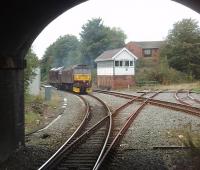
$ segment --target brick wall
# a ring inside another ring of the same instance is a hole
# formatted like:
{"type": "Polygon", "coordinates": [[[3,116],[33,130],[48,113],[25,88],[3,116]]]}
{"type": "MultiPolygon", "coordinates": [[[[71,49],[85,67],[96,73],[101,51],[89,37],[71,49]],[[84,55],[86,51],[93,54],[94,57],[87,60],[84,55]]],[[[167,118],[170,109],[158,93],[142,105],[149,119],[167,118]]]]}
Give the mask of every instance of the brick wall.
{"type": "Polygon", "coordinates": [[[159,49],[152,49],[152,54],[153,60],[158,61],[159,59],[159,49]]]}
{"type": "MultiPolygon", "coordinates": [[[[144,58],[144,52],[142,48],[138,46],[137,45],[137,44],[133,42],[130,42],[126,44],[126,48],[139,58],[144,58]]],[[[152,48],[154,49],[150,49],[152,50],[152,54],[151,56],[153,60],[158,61],[159,57],[159,48],[152,48]]]]}
{"type": "Polygon", "coordinates": [[[134,43],[135,42],[128,42],[130,43],[126,44],[126,48],[130,51],[136,56],[139,58],[143,57],[143,53],[142,48],[141,48],[134,43]]]}
{"type": "Polygon", "coordinates": [[[97,86],[98,88],[107,89],[115,89],[124,88],[128,88],[128,84],[130,86],[133,86],[135,84],[134,77],[129,75],[122,75],[112,76],[108,76],[104,75],[106,76],[100,75],[102,76],[97,76],[97,86]]]}

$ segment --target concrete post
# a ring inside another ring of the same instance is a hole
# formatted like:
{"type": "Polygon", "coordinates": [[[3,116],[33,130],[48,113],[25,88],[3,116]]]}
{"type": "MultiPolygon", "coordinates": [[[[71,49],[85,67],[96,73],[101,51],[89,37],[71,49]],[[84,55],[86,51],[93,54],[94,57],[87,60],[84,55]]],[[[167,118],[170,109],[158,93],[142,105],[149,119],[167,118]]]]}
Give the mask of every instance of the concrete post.
{"type": "Polygon", "coordinates": [[[20,147],[24,145],[24,91],[24,82],[23,78],[24,74],[23,69],[16,70],[2,69],[0,71],[0,101],[1,105],[0,110],[0,135],[1,133],[0,142],[0,162],[4,161],[15,149],[20,147]]]}

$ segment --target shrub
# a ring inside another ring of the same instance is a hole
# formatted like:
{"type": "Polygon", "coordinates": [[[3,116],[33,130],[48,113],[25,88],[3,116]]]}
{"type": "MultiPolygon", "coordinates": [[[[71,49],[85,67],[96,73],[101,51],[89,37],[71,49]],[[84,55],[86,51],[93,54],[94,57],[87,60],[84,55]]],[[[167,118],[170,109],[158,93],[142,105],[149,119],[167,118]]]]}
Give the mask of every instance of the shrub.
{"type": "Polygon", "coordinates": [[[190,82],[193,80],[193,77],[189,75],[187,75],[181,72],[169,67],[168,63],[166,59],[162,59],[160,62],[153,67],[143,67],[146,65],[140,61],[137,66],[135,78],[136,78],[136,82],[145,81],[155,81],[159,83],[164,85],[168,85],[173,83],[177,83],[190,82]]]}

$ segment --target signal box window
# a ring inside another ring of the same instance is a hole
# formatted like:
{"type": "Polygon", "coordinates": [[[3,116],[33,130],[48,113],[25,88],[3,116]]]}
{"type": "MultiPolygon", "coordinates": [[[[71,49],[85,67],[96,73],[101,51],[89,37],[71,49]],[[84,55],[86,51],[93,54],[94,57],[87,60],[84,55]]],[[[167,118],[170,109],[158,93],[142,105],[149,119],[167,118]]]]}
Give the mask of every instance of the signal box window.
{"type": "Polygon", "coordinates": [[[119,66],[119,61],[115,61],[115,66],[119,66]]]}
{"type": "Polygon", "coordinates": [[[120,66],[124,65],[123,64],[123,61],[120,61],[120,66]]]}
{"type": "Polygon", "coordinates": [[[133,66],[133,61],[130,61],[130,66],[133,66]]]}
{"type": "Polygon", "coordinates": [[[125,61],[125,66],[129,66],[129,61],[125,61]]]}

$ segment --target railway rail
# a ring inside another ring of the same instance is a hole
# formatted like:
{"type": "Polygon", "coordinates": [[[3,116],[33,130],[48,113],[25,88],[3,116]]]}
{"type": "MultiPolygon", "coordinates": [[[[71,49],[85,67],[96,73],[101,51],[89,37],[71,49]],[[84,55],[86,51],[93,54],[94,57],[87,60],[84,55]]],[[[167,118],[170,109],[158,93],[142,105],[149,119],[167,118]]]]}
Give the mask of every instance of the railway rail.
{"type": "Polygon", "coordinates": [[[40,167],[39,170],[50,169],[64,169],[77,168],[81,169],[83,168],[87,169],[91,169],[95,164],[100,159],[102,154],[104,151],[107,144],[108,138],[110,135],[112,125],[111,116],[111,112],[110,110],[105,103],[96,97],[91,95],[89,96],[92,97],[99,101],[104,107],[106,111],[107,115],[101,115],[101,119],[99,116],[99,114],[93,114],[85,127],[81,126],[78,127],[81,127],[75,131],[81,131],[79,130],[80,128],[82,132],[79,137],[74,135],[64,143],[55,154],[40,167]],[[99,118],[95,118],[96,115],[99,118]]]}
{"type": "MultiPolygon", "coordinates": [[[[152,99],[153,98],[161,92],[160,90],[153,95],[150,97],[149,97],[144,101],[143,101],[138,109],[132,113],[128,114],[128,118],[127,116],[126,121],[123,122],[123,126],[119,128],[118,126],[113,127],[119,129],[119,130],[115,130],[115,132],[109,139],[109,142],[107,143],[110,143],[106,149],[106,150],[103,156],[97,165],[92,169],[95,170],[102,169],[106,168],[108,162],[110,162],[109,159],[110,158],[112,153],[117,146],[120,142],[121,138],[122,139],[126,132],[127,131],[134,120],[145,106],[148,104],[148,100],[152,99]],[[117,131],[117,134],[116,132],[117,131]]],[[[147,94],[147,92],[136,98],[133,98],[128,102],[118,108],[112,113],[113,121],[114,122],[121,122],[121,119],[117,118],[116,115],[119,115],[122,110],[129,106],[135,101],[137,101],[137,99],[147,94]]],[[[114,123],[117,124],[119,123],[114,123]]],[[[114,129],[113,130],[114,132],[114,129]]]]}
{"type": "Polygon", "coordinates": [[[184,101],[183,98],[179,97],[179,95],[178,94],[184,91],[182,90],[184,89],[179,89],[181,90],[177,90],[174,94],[175,99],[182,104],[186,105],[191,106],[191,104],[187,102],[184,101]]]}
{"type": "MultiPolygon", "coordinates": [[[[109,159],[110,156],[111,158],[113,154],[112,154],[115,149],[115,148],[119,143],[119,142],[122,138],[122,137],[126,132],[132,122],[137,116],[141,110],[145,107],[145,105],[152,102],[153,98],[154,97],[160,93],[162,93],[163,92],[158,92],[152,96],[148,98],[145,98],[144,96],[145,94],[136,97],[136,96],[128,95],[129,96],[128,98],[130,98],[132,96],[132,100],[131,101],[135,100],[137,101],[139,100],[140,102],[143,98],[141,106],[134,112],[129,117],[127,122],[125,122],[124,126],[121,128],[117,134],[113,139],[111,143],[104,154],[104,155],[97,166],[96,169],[107,169],[106,164],[106,163],[110,162],[109,159]]],[[[168,146],[156,146],[152,148],[155,149],[190,149],[189,147],[185,147],[173,146],[174,147],[168,146]]],[[[113,94],[116,96],[118,96],[126,98],[127,96],[125,97],[124,94],[118,94],[120,93],[115,94],[116,93],[111,92],[112,95],[113,94]]],[[[196,112],[195,110],[195,115],[199,116],[200,112],[196,112]]],[[[110,92],[104,91],[103,92],[104,93],[109,94],[111,93],[110,92]]],[[[177,110],[177,108],[174,108],[174,105],[173,108],[173,109],[177,110]]],[[[115,111],[122,109],[121,108],[121,106],[120,108],[115,111]]],[[[189,112],[190,114],[193,112],[189,112]]],[[[178,106],[180,106],[179,103],[178,106]]],[[[193,109],[196,110],[196,108],[193,109]]]]}
{"type": "Polygon", "coordinates": [[[126,103],[121,106],[111,113],[111,112],[107,105],[97,97],[90,95],[94,98],[103,104],[105,108],[107,108],[107,116],[102,116],[101,120],[96,123],[87,122],[88,124],[84,131],[75,138],[71,137],[71,141],[66,142],[48,161],[39,168],[39,170],[50,169],[77,169],[91,169],[95,170],[104,168],[109,157],[109,156],[119,143],[123,136],[126,132],[134,120],[145,106],[149,103],[155,105],[168,108],[175,110],[180,110],[193,115],[200,116],[200,109],[186,105],[168,102],[152,99],[157,95],[163,91],[157,92],[150,97],[143,97],[148,93],[144,93],[139,96],[129,95],[121,93],[116,92],[100,91],[99,90],[94,92],[99,92],[117,96],[118,97],[122,97],[130,100],[126,103]],[[135,101],[140,101],[141,105],[138,109],[129,115],[123,123],[123,126],[119,128],[119,126],[114,126],[121,123],[115,123],[122,120],[116,118],[122,110],[131,105],[135,101]],[[90,148],[90,151],[87,149],[90,148]]]}
{"type": "MultiPolygon", "coordinates": [[[[85,132],[83,132],[80,136],[73,140],[73,137],[70,137],[70,140],[69,140],[47,161],[39,168],[39,170],[50,169],[59,169],[74,168],[78,166],[78,168],[92,169],[91,168],[92,166],[94,170],[99,168],[99,162],[101,162],[107,149],[109,146],[113,137],[111,134],[112,123],[113,121],[111,116],[115,115],[115,114],[119,113],[119,111],[123,109],[135,101],[137,99],[133,99],[121,106],[115,111],[111,114],[110,110],[109,109],[104,102],[97,98],[97,97],[90,95],[90,96],[94,98],[100,102],[106,107],[108,111],[108,115],[104,117],[99,121],[91,127],[87,127],[85,132]],[[86,151],[88,147],[92,150],[91,148],[95,145],[97,145],[99,149],[100,146],[99,139],[103,140],[105,137],[104,143],[105,144],[101,144],[102,146],[100,151],[92,151],[92,154],[87,152],[86,151]],[[108,131],[106,137],[102,136],[102,124],[106,122],[107,119],[107,126],[110,128],[103,128],[105,129],[103,130],[108,129],[108,131]],[[75,151],[74,153],[74,147],[76,147],[75,151]],[[98,156],[95,154],[99,153],[98,156]],[[76,149],[79,148],[78,150],[76,149]]],[[[141,96],[145,95],[146,94],[142,94],[141,96]]]]}
{"type": "MultiPolygon", "coordinates": [[[[168,101],[158,100],[151,98],[147,101],[150,104],[157,106],[166,108],[178,111],[182,111],[182,112],[186,113],[200,117],[200,108],[191,106],[189,105],[182,104],[169,102],[168,101]]],[[[123,98],[128,99],[136,98],[137,101],[143,101],[147,99],[146,97],[140,96],[138,98],[138,96],[122,93],[110,91],[100,90],[94,90],[94,92],[102,93],[112,95],[114,96],[123,98]]]]}
{"type": "Polygon", "coordinates": [[[188,98],[189,98],[199,104],[200,104],[200,100],[199,100],[195,98],[191,95],[191,90],[188,90],[187,93],[188,98]]]}
{"type": "MultiPolygon", "coordinates": [[[[84,104],[85,105],[84,114],[85,114],[83,119],[78,127],[73,133],[67,140],[57,151],[51,158],[53,158],[56,154],[60,152],[61,149],[62,151],[62,147],[63,148],[67,145],[69,145],[72,141],[73,143],[73,140],[79,136],[81,132],[81,129],[86,125],[89,120],[91,111],[90,112],[90,107],[88,103],[82,96],[74,94],[75,96],[79,97],[84,104]]],[[[46,160],[49,158],[43,159],[38,161],[34,166],[35,168],[33,169],[38,169],[39,166],[41,169],[43,165],[44,166],[47,162],[46,160]],[[40,165],[42,164],[42,166],[40,165]]],[[[49,126],[49,125],[46,126],[41,128],[37,130],[31,132],[27,134],[26,133],[26,137],[28,137],[33,134],[36,133],[41,132],[49,126]]],[[[53,122],[55,120],[54,118],[53,122]]]]}
{"type": "MultiPolygon", "coordinates": [[[[84,109],[85,115],[83,119],[79,126],[76,130],[71,137],[76,136],[74,135],[78,135],[78,133],[81,128],[82,127],[83,127],[87,120],[88,120],[90,112],[90,108],[89,105],[83,97],[79,95],[75,94],[74,95],[81,99],[85,106],[85,111],[84,109]]],[[[49,124],[42,127],[38,129],[37,129],[25,134],[26,138],[27,137],[35,133],[40,132],[48,128],[50,125],[51,124],[54,122],[55,122],[56,119],[60,117],[63,113],[64,112],[60,113],[57,117],[57,118],[56,118],[50,123],[49,124]]]]}

